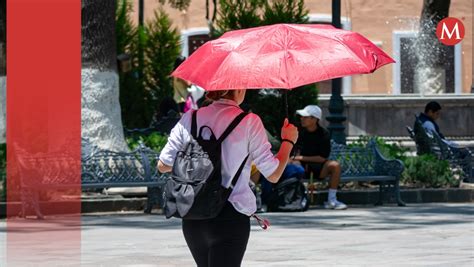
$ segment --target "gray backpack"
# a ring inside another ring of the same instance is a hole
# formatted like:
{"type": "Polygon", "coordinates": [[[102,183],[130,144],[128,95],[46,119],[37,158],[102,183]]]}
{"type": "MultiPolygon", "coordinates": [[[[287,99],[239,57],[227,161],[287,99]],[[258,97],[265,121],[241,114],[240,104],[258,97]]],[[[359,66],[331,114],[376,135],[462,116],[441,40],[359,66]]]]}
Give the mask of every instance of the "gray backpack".
{"type": "Polygon", "coordinates": [[[184,149],[178,152],[172,168],[171,178],[167,181],[164,194],[165,198],[164,210],[166,218],[175,217],[196,220],[208,219],[216,217],[225,205],[237,181],[248,158],[248,155],[241,164],[233,179],[230,187],[226,188],[221,185],[222,180],[221,173],[221,145],[224,140],[248,113],[243,112],[236,117],[217,140],[210,127],[206,126],[200,127],[198,136],[197,134],[197,125],[196,121],[197,111],[194,111],[192,115],[192,122],[191,131],[192,137],[190,141],[184,145],[184,149]],[[202,139],[202,131],[207,128],[211,132],[211,136],[209,140],[202,139]]]}

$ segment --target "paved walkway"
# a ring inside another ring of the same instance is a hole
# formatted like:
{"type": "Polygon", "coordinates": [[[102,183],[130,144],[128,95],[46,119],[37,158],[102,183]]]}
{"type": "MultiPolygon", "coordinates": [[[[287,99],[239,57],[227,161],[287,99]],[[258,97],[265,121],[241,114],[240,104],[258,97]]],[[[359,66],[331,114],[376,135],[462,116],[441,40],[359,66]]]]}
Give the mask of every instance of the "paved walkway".
{"type": "MultiPolygon", "coordinates": [[[[440,204],[414,204],[407,207],[386,206],[382,207],[353,207],[345,211],[331,211],[320,209],[315,209],[302,213],[270,213],[263,215],[271,220],[272,225],[269,231],[262,231],[253,220],[251,236],[247,252],[244,259],[243,266],[427,266],[474,266],[474,204],[440,204]]],[[[194,266],[191,256],[186,246],[180,230],[180,221],[176,219],[166,220],[160,215],[146,215],[139,213],[117,214],[83,215],[82,226],[76,225],[77,229],[82,228],[82,247],[81,266],[194,266]]],[[[26,245],[37,250],[21,257],[15,257],[15,264],[10,257],[9,266],[67,266],[79,257],[56,251],[48,250],[46,243],[29,241],[26,245]]],[[[25,224],[19,235],[29,235],[34,228],[25,224]]],[[[0,243],[5,237],[5,231],[0,231],[0,243]]],[[[5,259],[1,258],[0,266],[4,266],[5,259]]],[[[61,225],[67,225],[67,219],[61,225]]],[[[60,233],[64,237],[68,233],[60,233]]]]}

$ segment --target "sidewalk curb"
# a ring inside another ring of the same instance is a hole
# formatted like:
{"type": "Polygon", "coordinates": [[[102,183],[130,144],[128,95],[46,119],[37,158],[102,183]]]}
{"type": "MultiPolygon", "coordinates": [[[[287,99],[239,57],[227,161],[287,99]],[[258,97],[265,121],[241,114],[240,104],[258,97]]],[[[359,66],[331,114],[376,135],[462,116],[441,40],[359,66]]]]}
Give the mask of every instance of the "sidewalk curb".
{"type": "MultiPolygon", "coordinates": [[[[450,189],[407,189],[401,190],[401,198],[408,205],[412,203],[427,203],[438,202],[453,203],[474,202],[474,189],[448,188],[450,189]]],[[[132,211],[143,211],[146,204],[146,197],[136,197],[132,198],[110,198],[88,199],[82,199],[81,204],[81,213],[109,212],[132,211]]],[[[358,190],[356,191],[339,191],[337,195],[338,199],[349,205],[374,205],[378,199],[378,190],[358,190]]],[[[314,201],[312,206],[318,205],[322,205],[327,198],[327,191],[317,191],[314,195],[314,201]]],[[[4,218],[6,214],[6,202],[0,202],[0,218],[4,218]]],[[[20,211],[21,207],[21,202],[13,202],[9,208],[20,211]]],[[[59,206],[67,209],[68,205],[78,205],[71,200],[70,202],[62,202],[59,206]]],[[[394,205],[393,201],[383,203],[386,204],[394,205]]],[[[45,203],[47,205],[52,203],[45,203]]]]}
{"type": "MultiPolygon", "coordinates": [[[[401,199],[407,204],[414,203],[427,203],[440,202],[451,203],[474,202],[474,189],[457,188],[437,189],[428,188],[426,189],[404,189],[400,190],[401,199]]],[[[376,203],[380,194],[376,188],[372,190],[356,191],[338,191],[337,198],[348,205],[355,204],[370,205],[376,203]]],[[[327,199],[327,191],[320,191],[315,194],[315,205],[322,205],[327,199]]],[[[395,200],[388,201],[384,199],[384,204],[393,204],[395,200]]],[[[386,196],[390,194],[385,193],[386,196]]]]}

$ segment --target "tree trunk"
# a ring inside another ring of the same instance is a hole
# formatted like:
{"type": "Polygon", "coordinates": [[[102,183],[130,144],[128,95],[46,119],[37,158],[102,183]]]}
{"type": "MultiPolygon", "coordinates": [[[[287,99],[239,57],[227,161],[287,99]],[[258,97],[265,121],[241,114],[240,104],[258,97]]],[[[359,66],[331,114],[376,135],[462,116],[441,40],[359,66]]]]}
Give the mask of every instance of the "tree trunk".
{"type": "Polygon", "coordinates": [[[450,0],[424,0],[420,21],[420,26],[419,35],[415,43],[414,49],[418,62],[415,71],[415,92],[423,94],[431,94],[444,93],[446,90],[446,73],[445,64],[448,52],[447,47],[438,41],[436,34],[436,27],[441,20],[449,15],[450,0]]]}
{"type": "Polygon", "coordinates": [[[0,0],[0,143],[6,143],[6,0],[0,0]]]}
{"type": "Polygon", "coordinates": [[[116,0],[82,0],[82,119],[82,137],[89,139],[94,144],[103,149],[107,149],[115,151],[129,151],[124,138],[119,99],[119,80],[117,72],[115,26],[115,12],[116,0]]]}

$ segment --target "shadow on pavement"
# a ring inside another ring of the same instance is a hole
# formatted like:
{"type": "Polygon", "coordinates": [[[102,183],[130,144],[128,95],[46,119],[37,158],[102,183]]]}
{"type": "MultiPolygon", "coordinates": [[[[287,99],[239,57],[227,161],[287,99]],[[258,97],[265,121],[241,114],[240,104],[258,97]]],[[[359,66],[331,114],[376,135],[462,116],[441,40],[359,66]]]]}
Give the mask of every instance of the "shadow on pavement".
{"type": "MultiPolygon", "coordinates": [[[[354,206],[347,210],[338,211],[319,208],[313,208],[306,212],[282,213],[265,213],[260,215],[270,220],[273,227],[296,229],[306,228],[326,230],[389,230],[410,229],[433,226],[452,225],[470,223],[474,222],[474,207],[471,203],[454,204],[432,203],[430,204],[413,204],[406,207],[388,206],[377,207],[369,206],[354,206]]],[[[109,214],[86,214],[81,217],[81,226],[76,222],[72,222],[64,218],[47,218],[41,222],[31,219],[19,219],[15,221],[14,227],[8,227],[8,231],[24,233],[42,231],[56,231],[79,229],[83,231],[104,227],[109,228],[174,230],[181,229],[181,223],[179,219],[172,218],[168,220],[162,215],[155,214],[149,215],[141,213],[129,213],[109,214]],[[59,227],[41,227],[47,225],[55,224],[59,227]]],[[[0,232],[6,232],[5,227],[0,227],[0,232]]],[[[257,226],[256,221],[252,219],[252,225],[257,226]]]]}

